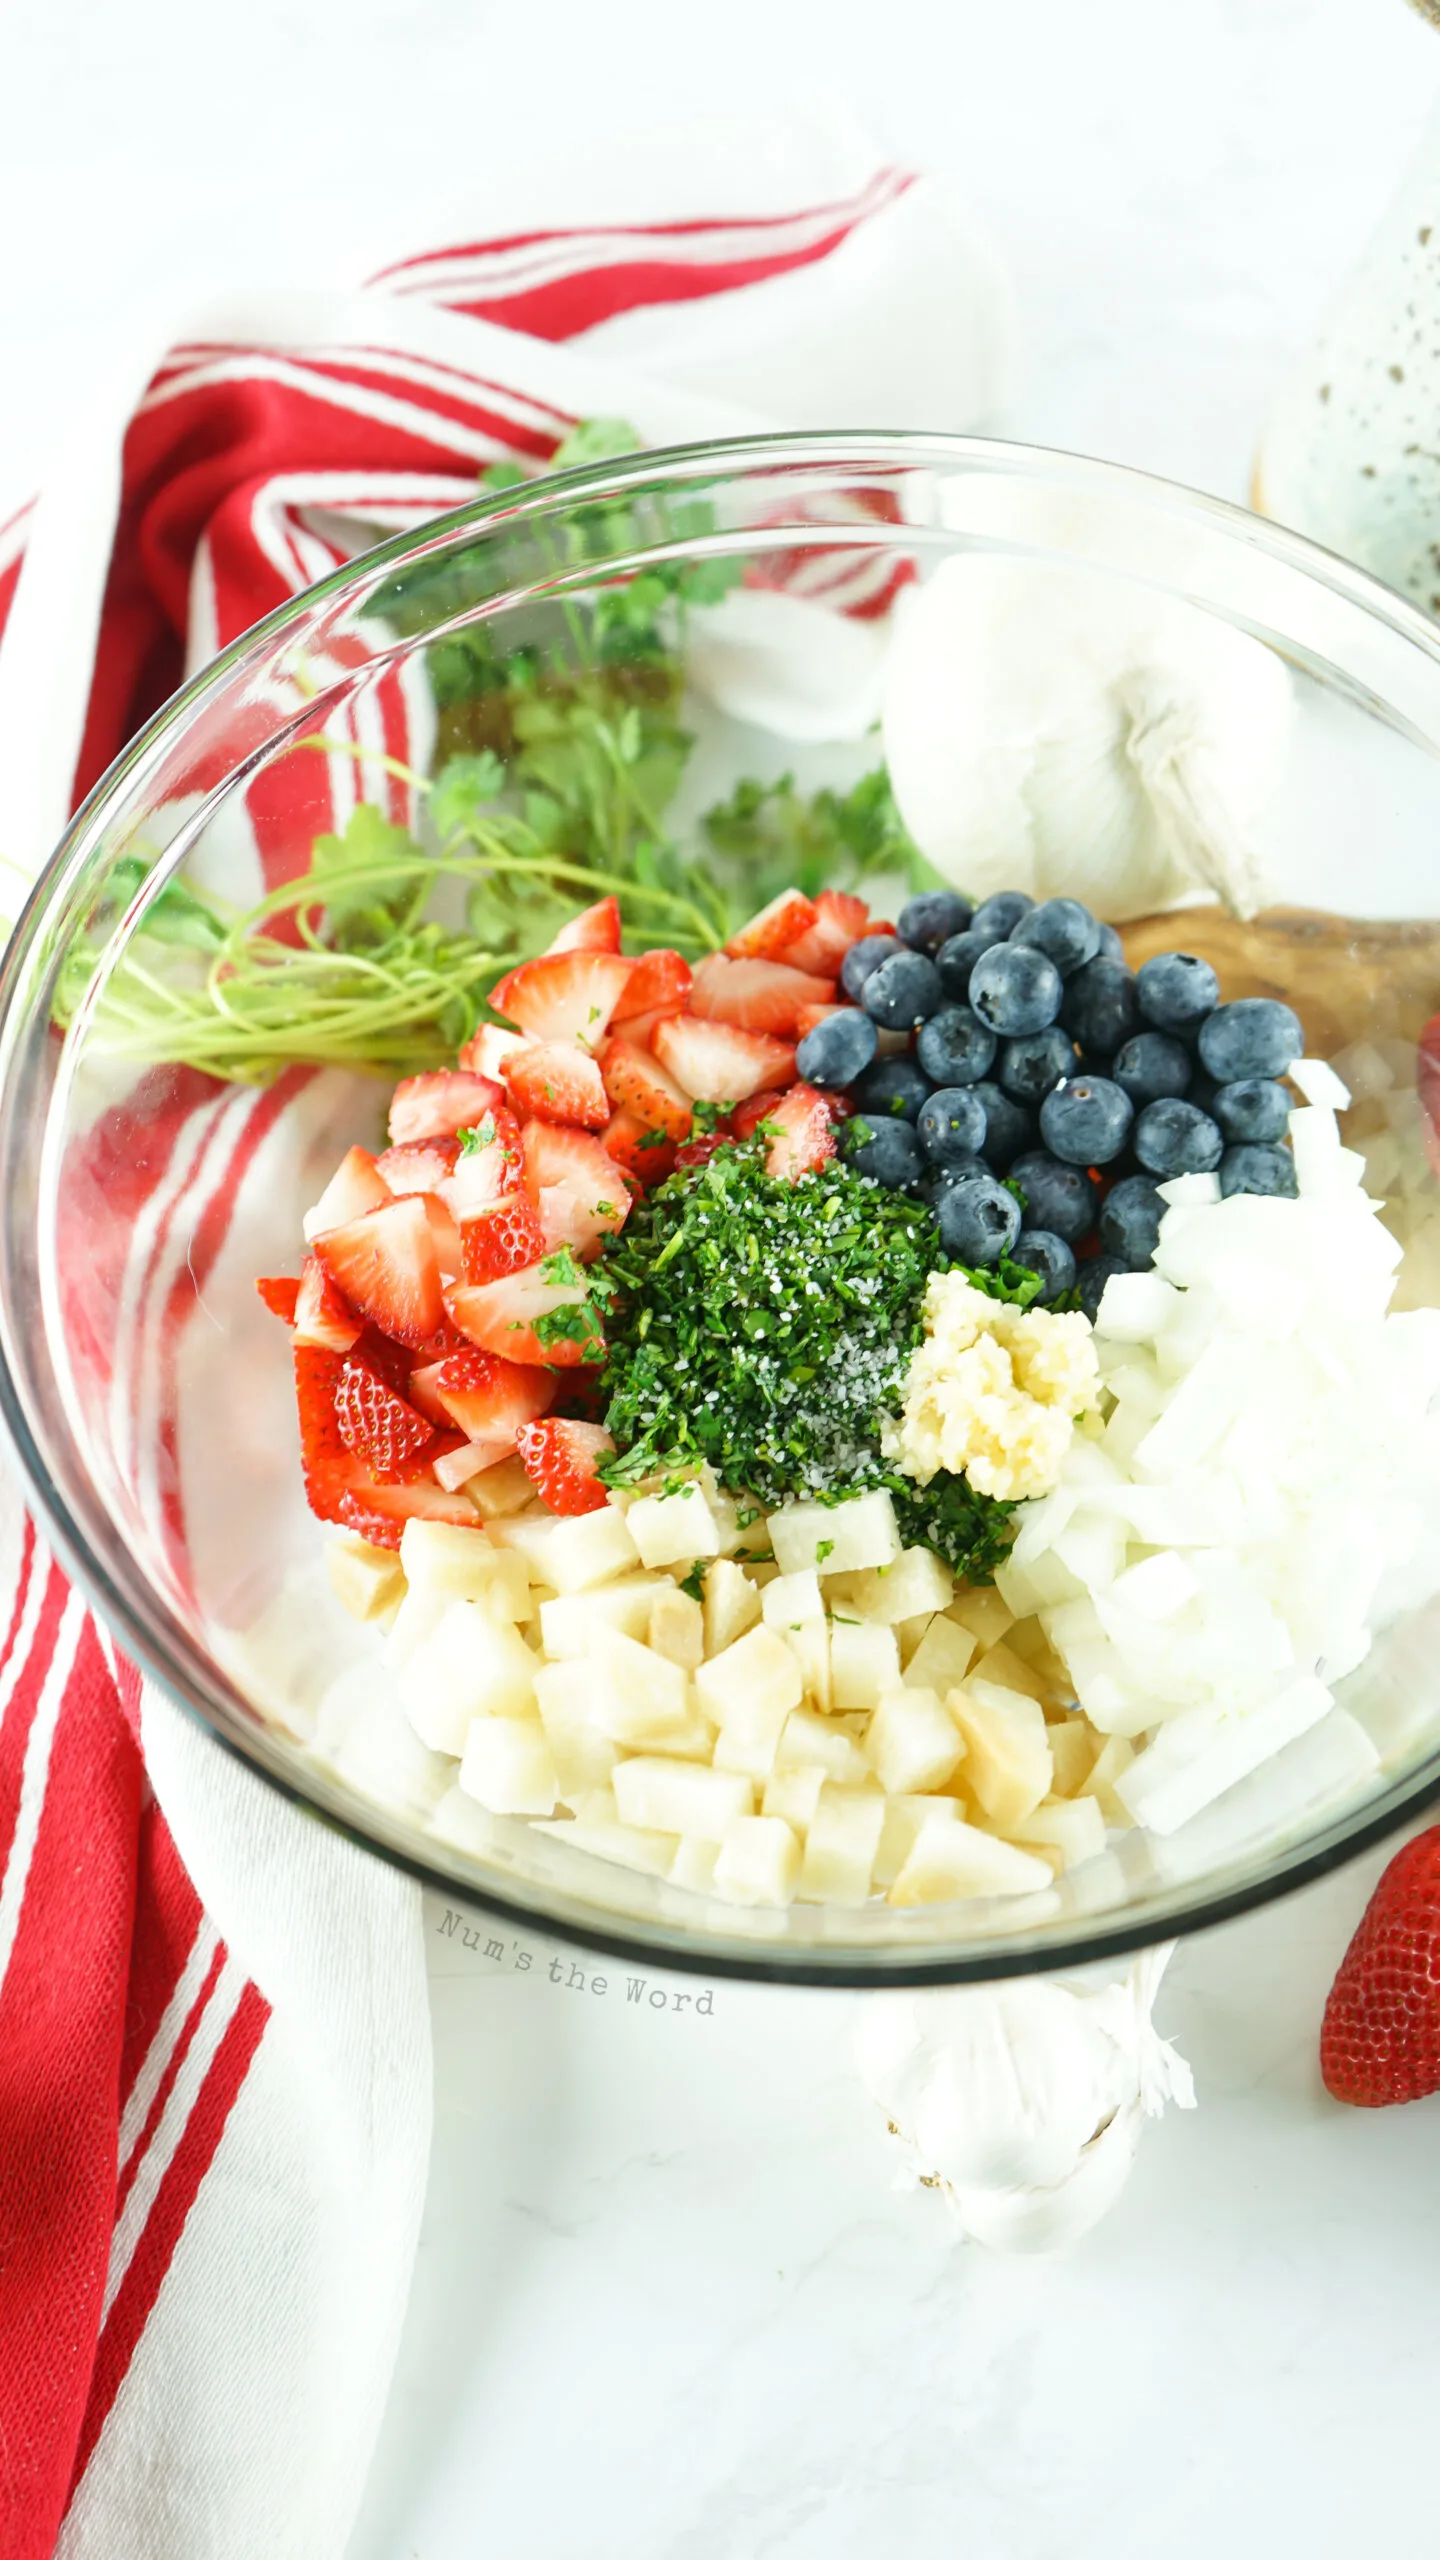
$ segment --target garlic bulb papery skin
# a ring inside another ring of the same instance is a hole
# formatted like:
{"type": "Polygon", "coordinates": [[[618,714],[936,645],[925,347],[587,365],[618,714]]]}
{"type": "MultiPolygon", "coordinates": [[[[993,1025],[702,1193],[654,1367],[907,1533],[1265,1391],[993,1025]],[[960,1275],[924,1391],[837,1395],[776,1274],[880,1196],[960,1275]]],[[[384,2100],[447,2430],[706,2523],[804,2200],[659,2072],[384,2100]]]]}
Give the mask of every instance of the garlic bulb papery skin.
{"type": "Polygon", "coordinates": [[[1004,888],[1078,897],[1103,919],[1121,922],[1208,889],[1243,917],[1255,913],[1268,894],[1256,829],[1287,760],[1293,697],[1285,664],[1267,647],[1194,605],[1076,564],[976,552],[956,554],[897,602],[884,688],[883,744],[898,807],[917,845],[938,871],[978,899],[1004,888]]]}
{"type": "Polygon", "coordinates": [[[1151,2011],[1172,1947],[1142,1951],[1119,1980],[1101,1984],[1079,1976],[1034,1977],[972,1988],[868,1995],[855,2036],[860,2077],[907,2155],[896,2183],[939,2186],[961,2233],[994,2250],[1043,2251],[1064,2246],[1094,2226],[1115,2202],[1128,2176],[1145,2117],[1196,2103],[1190,2068],[1154,2028],[1151,2011]]]}
{"type": "Polygon", "coordinates": [[[687,628],[686,674],[689,685],[728,717],[793,742],[846,742],[861,739],[879,720],[888,632],[884,624],[855,618],[803,598],[768,589],[739,588],[711,607],[691,608],[687,628]]]}

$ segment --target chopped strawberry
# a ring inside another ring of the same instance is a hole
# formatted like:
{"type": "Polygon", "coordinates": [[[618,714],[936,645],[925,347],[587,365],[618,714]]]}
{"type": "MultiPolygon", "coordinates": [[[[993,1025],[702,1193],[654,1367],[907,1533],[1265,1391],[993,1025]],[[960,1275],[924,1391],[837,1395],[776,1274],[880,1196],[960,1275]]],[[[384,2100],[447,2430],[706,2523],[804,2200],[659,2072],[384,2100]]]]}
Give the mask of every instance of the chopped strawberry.
{"type": "Polygon", "coordinates": [[[347,1492],[364,1480],[364,1471],[347,1446],[340,1430],[336,1401],[344,1365],[340,1353],[317,1345],[297,1342],[294,1351],[294,1369],[304,1487],[310,1507],[319,1519],[334,1522],[342,1517],[340,1506],[347,1492]]]}
{"type": "Polygon", "coordinates": [[[793,1181],[816,1170],[836,1153],[833,1123],[826,1096],[804,1083],[797,1083],[784,1095],[767,1118],[767,1126],[773,1133],[767,1137],[766,1166],[771,1176],[793,1181]]]}
{"type": "MultiPolygon", "coordinates": [[[[649,1013],[657,1016],[684,1009],[690,993],[692,973],[684,958],[673,949],[661,948],[646,953],[634,962],[629,980],[611,1017],[618,1029],[649,1013]]],[[[627,1029],[624,1036],[634,1037],[627,1029]]]]}
{"type": "Polygon", "coordinates": [[[635,1114],[623,1108],[616,1112],[602,1134],[602,1143],[617,1165],[628,1176],[646,1188],[652,1188],[674,1168],[676,1142],[666,1137],[662,1129],[649,1127],[635,1114]]]}
{"type": "Polygon", "coordinates": [[[584,1258],[593,1258],[605,1236],[619,1232],[630,1209],[630,1195],[616,1180],[616,1165],[599,1138],[572,1128],[562,1128],[537,1119],[526,1124],[522,1140],[527,1190],[539,1211],[545,1251],[567,1244],[584,1258]]]}
{"type": "Polygon", "coordinates": [[[1405,1845],[1385,1869],[1337,1973],[1325,2009],[1320,2046],[1321,2074],[1331,2096],[1349,2105],[1375,2107],[1414,2100],[1440,2090],[1440,1828],[1430,1828],[1405,1845]]]}
{"type": "Polygon", "coordinates": [[[526,1115],[597,1130],[603,1127],[611,1112],[600,1069],[592,1055],[573,1045],[556,1042],[531,1042],[512,1053],[505,1063],[511,1098],[517,1110],[526,1115]]]}
{"type": "Polygon", "coordinates": [[[707,1163],[722,1146],[733,1142],[733,1131],[716,1131],[691,1138],[676,1150],[676,1167],[682,1170],[694,1169],[707,1163]]]}
{"type": "Polygon", "coordinates": [[[537,1207],[522,1193],[500,1199],[461,1223],[462,1263],[465,1280],[478,1284],[533,1265],[545,1250],[546,1238],[537,1207]]]}
{"type": "Polygon", "coordinates": [[[793,887],[780,893],[727,943],[727,951],[735,958],[773,958],[817,924],[817,904],[793,887]]]}
{"type": "Polygon", "coordinates": [[[444,1069],[402,1080],[396,1087],[390,1105],[388,1126],[392,1146],[455,1135],[463,1129],[477,1124],[504,1097],[501,1087],[491,1079],[464,1069],[444,1069]]]}
{"type": "Polygon", "coordinates": [[[297,1343],[308,1344],[339,1353],[348,1352],[360,1338],[364,1321],[329,1277],[318,1258],[313,1254],[305,1256],[298,1288],[294,1321],[297,1343]]]}
{"type": "Polygon", "coordinates": [[[316,1204],[304,1217],[303,1230],[307,1243],[329,1227],[344,1224],[383,1204],[391,1195],[377,1168],[377,1160],[369,1151],[357,1145],[348,1150],[316,1204]]]}
{"type": "Polygon", "coordinates": [[[794,1077],[794,1051],[784,1044],[721,1022],[700,1020],[691,1016],[677,1016],[659,1024],[655,1036],[656,1055],[684,1091],[696,1099],[727,1102],[740,1101],[764,1087],[790,1083],[794,1077]]]}
{"type": "Polygon", "coordinates": [[[485,1527],[463,1492],[448,1492],[432,1480],[423,1479],[391,1485],[372,1483],[342,1493],[336,1511],[320,1515],[334,1518],[371,1544],[399,1548],[406,1519],[419,1518],[472,1529],[483,1536],[485,1527]]]}
{"type": "Polygon", "coordinates": [[[433,1192],[413,1195],[422,1199],[429,1224],[442,1280],[459,1277],[463,1270],[463,1249],[460,1228],[446,1201],[433,1192]]]}
{"type": "Polygon", "coordinates": [[[835,978],[850,944],[869,933],[891,930],[887,925],[872,923],[865,901],[851,894],[827,889],[818,895],[814,924],[776,955],[791,966],[826,977],[835,978]]]}
{"type": "Polygon", "coordinates": [[[641,1051],[649,1051],[652,1045],[654,1032],[660,1022],[683,1008],[668,1006],[651,1010],[627,1019],[617,1027],[616,1036],[621,1037],[630,1046],[641,1051]]]}
{"type": "Polygon", "coordinates": [[[763,1120],[773,1117],[783,1097],[781,1091],[774,1089],[764,1089],[737,1105],[730,1117],[731,1134],[738,1142],[748,1138],[763,1120]]]}
{"type": "Polygon", "coordinates": [[[469,1439],[498,1440],[507,1448],[513,1447],[518,1429],[550,1410],[558,1383],[545,1369],[524,1365],[466,1343],[460,1351],[414,1375],[410,1389],[417,1402],[424,1398],[422,1409],[455,1426],[469,1439]]]}
{"type": "Polygon", "coordinates": [[[617,955],[598,951],[575,950],[542,955],[511,972],[491,991],[492,1008],[514,1022],[534,1041],[598,1049],[628,983],[634,963],[617,955]]]}
{"type": "Polygon", "coordinates": [[[448,1293],[448,1309],[467,1339],[509,1361],[569,1369],[604,1356],[603,1333],[583,1282],[572,1282],[561,1275],[569,1258],[562,1253],[485,1285],[457,1287],[448,1293]]]}
{"type": "Polygon", "coordinates": [[[458,1064],[460,1068],[477,1074],[498,1084],[503,1081],[503,1063],[506,1056],[522,1040],[523,1034],[491,1024],[481,1026],[461,1048],[458,1054],[458,1064]]]}
{"type": "Polygon", "coordinates": [[[660,1131],[671,1140],[684,1139],[694,1122],[690,1099],[655,1060],[630,1044],[629,1040],[616,1037],[607,1042],[601,1061],[605,1089],[612,1103],[650,1128],[660,1131]]]}
{"type": "Polygon", "coordinates": [[[837,1012],[850,1009],[841,1005],[829,1003],[818,1003],[800,1008],[795,1025],[795,1034],[797,1042],[801,1041],[824,1020],[837,1012]]]}
{"type": "Polygon", "coordinates": [[[377,1159],[377,1169],[391,1194],[396,1197],[418,1192],[440,1193],[454,1171],[460,1152],[459,1137],[451,1136],[431,1140],[411,1141],[385,1149],[377,1159]]]}
{"type": "Polygon", "coordinates": [[[706,958],[695,972],[689,1011],[703,1019],[732,1023],[745,1030],[794,1036],[801,1011],[831,1002],[833,984],[769,960],[750,958],[733,959],[717,953],[706,958]]]}
{"type": "Polygon", "coordinates": [[[366,1324],[348,1357],[348,1363],[363,1366],[378,1381],[403,1398],[407,1398],[414,1354],[405,1347],[391,1340],[372,1324],[366,1324]]]}
{"type": "Polygon", "coordinates": [[[621,914],[618,899],[612,894],[573,917],[559,932],[548,947],[550,954],[573,950],[591,950],[617,954],[621,949],[621,914]]]}
{"type": "Polygon", "coordinates": [[[415,1195],[401,1199],[387,1198],[387,1204],[328,1232],[316,1240],[316,1255],[329,1276],[356,1308],[393,1339],[418,1348],[434,1333],[445,1311],[439,1262],[425,1196],[415,1195]]]}
{"type": "Polygon", "coordinates": [[[278,1276],[257,1278],[255,1286],[268,1311],[290,1324],[294,1324],[300,1284],[296,1278],[278,1276]]]}
{"type": "Polygon", "coordinates": [[[460,1334],[447,1315],[443,1315],[440,1324],[418,1349],[418,1360],[436,1363],[464,1345],[465,1338],[460,1334]]]}
{"type": "Polygon", "coordinates": [[[596,1471],[598,1458],[615,1450],[611,1434],[594,1424],[572,1419],[553,1419],[529,1423],[518,1434],[517,1449],[522,1463],[546,1506],[560,1516],[576,1516],[604,1508],[609,1496],[596,1471]]]}
{"type": "Polygon", "coordinates": [[[407,1463],[429,1448],[435,1436],[432,1424],[379,1376],[367,1362],[353,1357],[345,1360],[336,1394],[336,1416],[340,1434],[347,1447],[368,1466],[378,1481],[395,1481],[404,1473],[407,1463]]]}
{"type": "Polygon", "coordinates": [[[443,1191],[447,1204],[461,1221],[504,1197],[516,1195],[523,1187],[523,1164],[520,1125],[513,1112],[503,1105],[487,1115],[462,1144],[455,1169],[443,1191]]]}

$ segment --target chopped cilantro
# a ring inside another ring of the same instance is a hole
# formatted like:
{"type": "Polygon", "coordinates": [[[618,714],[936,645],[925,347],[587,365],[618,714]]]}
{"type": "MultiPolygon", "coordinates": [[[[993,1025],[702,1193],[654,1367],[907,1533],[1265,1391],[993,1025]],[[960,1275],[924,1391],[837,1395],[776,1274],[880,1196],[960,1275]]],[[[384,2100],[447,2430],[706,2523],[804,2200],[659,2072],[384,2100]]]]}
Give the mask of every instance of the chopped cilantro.
{"type": "Polygon", "coordinates": [[[697,1559],[692,1565],[689,1571],[680,1581],[678,1587],[698,1602],[703,1600],[703,1588],[704,1578],[707,1567],[707,1560],[697,1559]]]}
{"type": "Polygon", "coordinates": [[[479,1125],[464,1129],[459,1134],[460,1149],[462,1154],[470,1154],[480,1151],[494,1142],[498,1133],[493,1117],[487,1116],[479,1125]]]}
{"type": "MultiPolygon", "coordinates": [[[[977,1494],[963,1478],[939,1477],[923,1490],[889,1466],[880,1450],[880,1423],[899,1409],[909,1358],[923,1337],[923,1298],[931,1272],[947,1266],[931,1210],[911,1197],[882,1189],[836,1161],[794,1184],[767,1175],[762,1142],[755,1136],[675,1175],[633,1209],[623,1233],[607,1241],[591,1277],[612,1286],[605,1419],[618,1453],[601,1461],[601,1477],[619,1486],[708,1462],[723,1485],[768,1507],[794,1494],[838,1502],[870,1485],[890,1488],[908,1539],[932,1545],[973,1580],[987,1577],[1008,1546],[1010,1507],[977,1494]]],[[[993,1295],[1017,1298],[1003,1275],[985,1275],[993,1295]]],[[[1030,1295],[1035,1275],[1016,1272],[1030,1295]]]]}
{"type": "Polygon", "coordinates": [[[636,1141],[637,1151],[649,1151],[662,1147],[667,1143],[665,1131],[661,1128],[655,1128],[648,1131],[636,1141]]]}
{"type": "Polygon", "coordinates": [[[817,1564],[823,1563],[834,1553],[836,1541],[831,1540],[823,1540],[816,1543],[816,1558],[817,1564]]]}

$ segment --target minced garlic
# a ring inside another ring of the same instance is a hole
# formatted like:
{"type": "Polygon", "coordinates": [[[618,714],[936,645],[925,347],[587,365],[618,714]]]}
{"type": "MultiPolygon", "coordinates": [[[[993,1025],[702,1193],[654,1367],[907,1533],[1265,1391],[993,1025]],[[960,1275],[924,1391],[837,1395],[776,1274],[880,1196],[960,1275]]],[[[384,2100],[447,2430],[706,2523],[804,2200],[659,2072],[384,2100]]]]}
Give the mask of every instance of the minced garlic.
{"type": "Polygon", "coordinates": [[[1096,1405],[1100,1382],[1091,1326],[1084,1314],[1021,1309],[986,1296],[957,1272],[932,1275],[925,1296],[926,1339],[910,1361],[901,1420],[884,1428],[884,1454],[923,1486],[941,1470],[964,1475],[976,1491],[1003,1500],[1033,1499],[1054,1489],[1071,1438],[1074,1418],[1096,1405]]]}

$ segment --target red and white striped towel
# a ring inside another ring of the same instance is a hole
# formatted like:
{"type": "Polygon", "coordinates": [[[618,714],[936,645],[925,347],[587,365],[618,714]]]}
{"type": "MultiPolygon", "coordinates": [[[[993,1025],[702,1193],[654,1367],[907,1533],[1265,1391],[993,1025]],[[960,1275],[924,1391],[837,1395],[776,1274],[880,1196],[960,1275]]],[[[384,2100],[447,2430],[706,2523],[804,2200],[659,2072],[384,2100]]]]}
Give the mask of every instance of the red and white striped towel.
{"type": "MultiPolygon", "coordinates": [[[[294,1812],[121,1660],[33,1532],[13,1480],[0,1486],[0,2552],[26,2560],[324,2560],[343,2551],[358,2502],[403,2319],[429,2151],[429,2031],[416,1889],[294,1812]]],[[[941,188],[885,167],[855,138],[817,124],[710,163],[699,149],[683,161],[685,217],[589,219],[555,227],[477,220],[457,242],[391,264],[367,288],[213,308],[154,338],[93,395],[41,498],[0,527],[0,802],[7,855],[38,869],[78,800],[185,672],[336,561],[335,514],[390,532],[465,500],[487,459],[543,461],[579,416],[625,415],[656,443],[778,424],[973,425],[992,409],[1003,359],[1003,296],[992,264],[941,188]]],[[[145,1391],[163,1398],[205,1268],[168,1248],[178,1187],[205,1181],[204,1251],[221,1251],[283,1098],[197,1089],[172,1131],[146,1121],[95,1170],[110,1194],[128,1331],[103,1357],[152,1364],[145,1391]]],[[[251,804],[260,867],[294,852],[295,811],[267,809],[251,804]]],[[[342,815],[339,780],[317,759],[316,827],[342,815]]]]}

